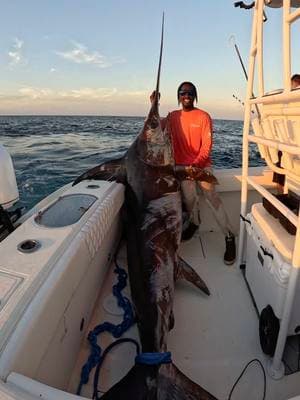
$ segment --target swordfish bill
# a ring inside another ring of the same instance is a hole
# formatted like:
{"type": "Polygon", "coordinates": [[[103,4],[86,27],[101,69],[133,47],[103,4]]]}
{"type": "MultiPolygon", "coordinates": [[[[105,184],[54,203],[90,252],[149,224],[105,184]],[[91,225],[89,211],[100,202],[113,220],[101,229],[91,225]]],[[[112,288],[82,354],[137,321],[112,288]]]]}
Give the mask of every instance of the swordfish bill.
{"type": "MultiPolygon", "coordinates": [[[[173,312],[174,285],[176,276],[183,276],[192,282],[198,280],[198,286],[207,293],[209,293],[205,284],[193,269],[180,261],[177,253],[179,245],[182,225],[181,216],[181,200],[178,181],[174,172],[174,162],[169,134],[167,130],[162,131],[158,108],[159,98],[159,85],[163,43],[163,18],[160,57],[155,96],[142,130],[125,155],[123,171],[126,171],[125,195],[125,227],[127,243],[127,257],[132,299],[134,305],[142,350],[142,355],[138,356],[134,365],[127,375],[102,396],[102,400],[217,400],[214,396],[184,375],[173,363],[168,352],[167,342],[168,334],[174,323],[173,312]],[[153,358],[159,359],[159,363],[153,363],[153,358]],[[144,361],[150,355],[151,362],[144,361]],[[183,263],[184,271],[179,271],[183,263]]],[[[206,179],[214,179],[211,175],[206,179]]]]}

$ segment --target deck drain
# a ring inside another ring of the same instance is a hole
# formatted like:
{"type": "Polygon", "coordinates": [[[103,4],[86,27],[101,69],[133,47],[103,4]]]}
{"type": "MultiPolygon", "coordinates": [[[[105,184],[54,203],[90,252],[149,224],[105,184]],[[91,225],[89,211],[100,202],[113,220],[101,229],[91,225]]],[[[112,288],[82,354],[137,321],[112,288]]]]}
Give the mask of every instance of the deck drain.
{"type": "Polygon", "coordinates": [[[25,253],[32,253],[36,251],[41,247],[41,243],[37,240],[32,239],[28,239],[18,244],[17,248],[20,252],[25,253]]]}

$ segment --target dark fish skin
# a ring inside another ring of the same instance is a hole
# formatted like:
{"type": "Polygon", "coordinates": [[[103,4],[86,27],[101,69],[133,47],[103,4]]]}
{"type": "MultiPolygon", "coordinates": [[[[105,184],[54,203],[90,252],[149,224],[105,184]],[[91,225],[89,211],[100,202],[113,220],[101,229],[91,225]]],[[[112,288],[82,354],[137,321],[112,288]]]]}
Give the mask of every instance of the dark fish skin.
{"type": "Polygon", "coordinates": [[[172,363],[170,364],[165,364],[159,367],[155,366],[141,365],[135,365],[122,380],[115,385],[105,394],[100,398],[107,400],[194,400],[217,400],[216,398],[188,378],[172,363]]]}

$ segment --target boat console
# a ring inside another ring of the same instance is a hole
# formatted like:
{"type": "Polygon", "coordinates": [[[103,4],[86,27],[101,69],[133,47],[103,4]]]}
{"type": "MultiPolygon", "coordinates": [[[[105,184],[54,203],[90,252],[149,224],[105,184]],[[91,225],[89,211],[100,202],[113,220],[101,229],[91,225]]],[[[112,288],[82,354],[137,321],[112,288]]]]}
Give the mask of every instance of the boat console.
{"type": "Polygon", "coordinates": [[[10,156],[6,149],[0,144],[0,241],[10,233],[14,230],[15,223],[20,217],[22,213],[22,209],[20,208],[12,210],[13,205],[19,200],[19,194],[13,164],[10,156]]]}

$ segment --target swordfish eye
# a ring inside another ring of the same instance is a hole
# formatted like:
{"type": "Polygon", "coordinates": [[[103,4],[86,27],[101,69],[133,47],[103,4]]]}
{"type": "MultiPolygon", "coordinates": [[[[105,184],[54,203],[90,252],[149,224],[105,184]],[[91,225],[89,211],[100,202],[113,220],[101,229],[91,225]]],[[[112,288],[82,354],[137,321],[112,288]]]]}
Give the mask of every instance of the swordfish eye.
{"type": "Polygon", "coordinates": [[[154,130],[158,127],[159,123],[159,121],[155,119],[156,120],[152,120],[150,124],[151,129],[154,130]]]}

